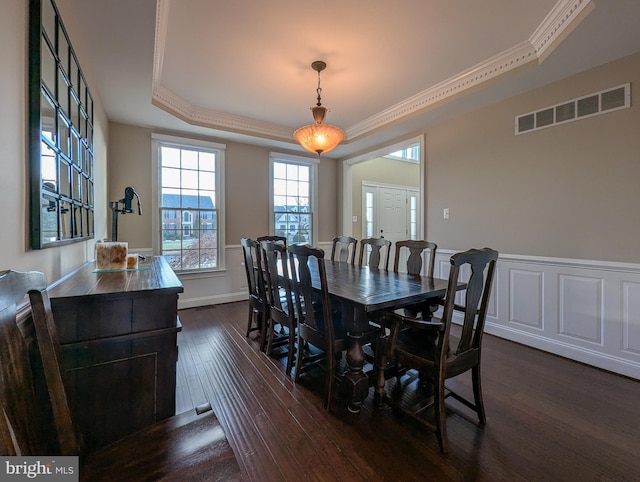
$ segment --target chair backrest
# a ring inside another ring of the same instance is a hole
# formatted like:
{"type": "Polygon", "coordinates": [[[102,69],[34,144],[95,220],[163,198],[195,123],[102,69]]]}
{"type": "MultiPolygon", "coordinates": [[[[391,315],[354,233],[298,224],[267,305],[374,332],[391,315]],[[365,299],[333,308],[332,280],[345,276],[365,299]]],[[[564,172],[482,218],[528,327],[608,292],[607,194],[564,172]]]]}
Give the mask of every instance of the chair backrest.
{"type": "Polygon", "coordinates": [[[333,238],[331,258],[332,261],[336,261],[347,262],[351,264],[354,264],[356,252],[357,239],[349,236],[338,236],[333,238]]]}
{"type": "Polygon", "coordinates": [[[265,269],[268,293],[267,298],[270,304],[272,317],[292,319],[294,312],[290,279],[289,272],[289,266],[286,246],[274,241],[262,241],[261,245],[265,262],[265,269]],[[281,293],[285,294],[285,304],[283,306],[281,293]]]}
{"type": "Polygon", "coordinates": [[[271,235],[264,235],[266,236],[261,236],[256,239],[256,240],[259,244],[263,242],[264,241],[272,241],[285,246],[286,248],[287,242],[287,238],[283,236],[271,235]]]}
{"type": "Polygon", "coordinates": [[[302,337],[324,350],[333,345],[335,337],[331,314],[331,308],[325,268],[324,250],[306,245],[288,246],[290,275],[299,331],[302,337]],[[319,278],[319,291],[313,287],[313,275],[310,267],[310,263],[315,263],[317,268],[315,272],[319,278]]]}
{"type": "Polygon", "coordinates": [[[0,275],[0,401],[4,413],[0,415],[0,451],[5,455],[79,455],[79,444],[72,421],[59,366],[59,344],[50,304],[46,289],[46,279],[43,273],[8,271],[0,275]],[[17,305],[28,293],[31,301],[31,316],[17,317],[17,305]]]}
{"type": "Polygon", "coordinates": [[[408,250],[409,254],[406,265],[407,273],[414,275],[421,274],[424,256],[430,256],[426,276],[433,277],[435,262],[435,255],[437,248],[437,244],[423,240],[406,240],[396,242],[394,265],[394,272],[398,272],[400,268],[400,260],[403,250],[408,250]]]}
{"type": "Polygon", "coordinates": [[[257,242],[248,238],[241,238],[241,244],[246,272],[247,280],[250,302],[261,304],[266,304],[265,284],[263,281],[263,273],[261,251],[257,242]]]}
{"type": "Polygon", "coordinates": [[[368,238],[360,240],[359,261],[359,266],[365,264],[371,268],[383,269],[388,270],[389,260],[389,252],[392,244],[389,240],[382,238],[368,238]],[[368,259],[366,263],[363,263],[365,255],[368,251],[368,259]],[[383,260],[382,268],[380,265],[381,260],[383,260]]]}
{"type": "Polygon", "coordinates": [[[442,359],[446,358],[449,349],[456,355],[460,355],[471,350],[479,350],[483,333],[487,307],[491,291],[495,267],[498,257],[498,252],[489,248],[473,249],[455,254],[450,258],[451,267],[447,292],[442,320],[445,336],[440,337],[439,344],[444,342],[445,346],[441,346],[440,355],[442,359]],[[458,347],[448,347],[449,332],[454,311],[463,311],[464,317],[458,347]],[[467,264],[471,270],[464,296],[464,306],[455,304],[456,290],[461,268],[467,264]]]}

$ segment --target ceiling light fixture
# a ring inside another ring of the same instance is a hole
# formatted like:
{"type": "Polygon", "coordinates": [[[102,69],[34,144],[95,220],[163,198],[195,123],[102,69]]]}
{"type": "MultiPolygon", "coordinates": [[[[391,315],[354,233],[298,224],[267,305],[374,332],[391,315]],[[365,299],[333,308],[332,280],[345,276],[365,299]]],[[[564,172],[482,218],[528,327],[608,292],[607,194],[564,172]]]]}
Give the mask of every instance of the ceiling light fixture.
{"type": "Polygon", "coordinates": [[[311,108],[315,124],[306,125],[296,130],[293,134],[294,138],[300,143],[302,147],[311,152],[315,152],[319,156],[334,149],[343,139],[345,134],[341,128],[323,123],[328,108],[321,105],[320,72],[326,68],[326,63],[322,61],[314,61],[311,65],[312,69],[318,72],[317,105],[311,108]]]}

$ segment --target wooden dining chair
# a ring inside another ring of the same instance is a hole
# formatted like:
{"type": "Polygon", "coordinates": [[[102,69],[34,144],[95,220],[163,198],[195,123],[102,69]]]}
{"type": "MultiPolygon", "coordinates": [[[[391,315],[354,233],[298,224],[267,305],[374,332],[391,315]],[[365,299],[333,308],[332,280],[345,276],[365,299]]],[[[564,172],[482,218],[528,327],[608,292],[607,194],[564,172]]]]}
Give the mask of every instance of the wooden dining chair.
{"type": "Polygon", "coordinates": [[[274,241],[262,241],[261,246],[265,263],[265,269],[267,284],[267,297],[270,309],[267,331],[267,341],[265,352],[270,356],[274,349],[280,346],[286,346],[288,351],[284,353],[287,357],[286,371],[287,375],[291,375],[294,357],[296,338],[296,321],[292,295],[286,246],[274,241]]]}
{"type": "Polygon", "coordinates": [[[262,243],[264,241],[272,241],[285,246],[286,248],[287,242],[287,238],[283,236],[273,235],[265,235],[257,238],[256,240],[258,243],[262,243]]]}
{"type": "Polygon", "coordinates": [[[450,259],[451,266],[442,319],[433,318],[429,321],[401,315],[392,311],[385,312],[384,316],[391,329],[381,361],[381,366],[386,366],[387,362],[393,361],[407,368],[418,370],[422,380],[429,380],[433,385],[433,403],[427,405],[420,403],[415,411],[403,403],[401,395],[386,397],[384,374],[378,377],[376,396],[378,405],[385,402],[435,431],[442,452],[447,453],[447,441],[445,399],[450,396],[475,411],[481,424],[485,424],[486,418],[482,396],[480,370],[482,341],[487,309],[498,252],[488,248],[455,253],[450,259]],[[445,387],[445,380],[459,375],[471,370],[474,398],[472,402],[445,387]],[[464,296],[464,306],[455,304],[456,291],[462,266],[468,266],[470,274],[464,296]],[[463,320],[459,337],[450,333],[454,311],[462,312],[463,320]],[[421,414],[432,405],[434,409],[434,422],[425,419],[421,414]]]}
{"type": "Polygon", "coordinates": [[[426,276],[433,277],[435,264],[435,257],[437,248],[437,244],[424,240],[406,240],[402,241],[397,241],[395,247],[394,268],[394,272],[399,272],[401,269],[401,258],[407,255],[406,266],[406,272],[410,274],[417,275],[422,274],[423,266],[426,257],[428,257],[426,276]]]}
{"type": "Polygon", "coordinates": [[[357,239],[349,236],[338,236],[333,238],[332,245],[331,260],[345,262],[352,264],[354,264],[356,252],[357,239]]]}
{"type": "Polygon", "coordinates": [[[242,476],[234,455],[209,404],[195,410],[165,419],[96,451],[86,452],[77,434],[67,398],[60,368],[61,352],[55,323],[46,289],[46,279],[43,273],[7,271],[0,274],[0,409],[0,454],[4,456],[80,456],[80,481],[196,480],[240,480],[242,476]],[[20,303],[29,294],[31,313],[20,303]]]}
{"type": "Polygon", "coordinates": [[[389,262],[389,253],[392,244],[389,240],[382,238],[365,238],[360,241],[359,256],[359,265],[361,266],[365,265],[371,268],[382,269],[388,270],[389,262]],[[365,263],[365,257],[368,257],[365,263]],[[382,260],[382,267],[380,264],[382,260]]]}
{"type": "Polygon", "coordinates": [[[336,358],[347,349],[347,334],[339,319],[334,320],[334,316],[339,317],[342,313],[332,309],[328,288],[325,267],[324,250],[306,245],[296,245],[287,247],[289,259],[290,274],[297,318],[297,345],[294,381],[298,382],[301,374],[322,363],[325,370],[325,382],[324,407],[327,412],[330,408],[332,394],[332,389],[337,367],[336,358]],[[312,276],[309,264],[316,263],[320,285],[318,290],[312,286],[312,276]],[[308,343],[321,351],[320,356],[304,357],[305,347],[308,343]]]}
{"type": "Polygon", "coordinates": [[[241,238],[241,244],[246,274],[247,278],[249,308],[246,334],[248,338],[252,331],[260,331],[260,347],[263,351],[266,346],[266,338],[269,309],[266,296],[266,288],[260,248],[257,242],[248,238],[241,238]]]}
{"type": "MultiPolygon", "coordinates": [[[[437,244],[424,240],[405,240],[403,241],[397,241],[394,258],[394,272],[401,272],[401,260],[406,256],[406,262],[405,269],[408,274],[417,275],[421,275],[423,270],[423,266],[426,262],[426,276],[433,277],[434,273],[437,244]]],[[[417,316],[418,313],[422,312],[423,318],[428,319],[436,311],[438,307],[432,304],[417,303],[404,308],[404,311],[411,316],[417,316]]]]}

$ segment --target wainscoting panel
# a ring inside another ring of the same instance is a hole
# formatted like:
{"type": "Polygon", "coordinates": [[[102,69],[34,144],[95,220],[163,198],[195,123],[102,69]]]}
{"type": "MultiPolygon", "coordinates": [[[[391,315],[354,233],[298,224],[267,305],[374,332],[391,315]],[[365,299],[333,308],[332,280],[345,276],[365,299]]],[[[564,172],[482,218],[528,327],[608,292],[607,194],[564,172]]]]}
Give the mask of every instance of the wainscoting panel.
{"type": "Polygon", "coordinates": [[[544,317],[543,313],[544,291],[544,273],[540,271],[536,271],[517,269],[509,269],[509,323],[517,325],[523,325],[540,330],[544,330],[544,317]]]}
{"type": "Polygon", "coordinates": [[[623,297],[622,301],[623,329],[623,350],[631,355],[640,355],[640,283],[635,283],[624,281],[622,284],[622,289],[623,297]]]}
{"type": "MultiPolygon", "coordinates": [[[[500,254],[485,332],[640,380],[640,264],[566,259],[500,254]]],[[[449,258],[454,251],[439,248],[436,261],[440,277],[447,277],[449,258]]]]}
{"type": "Polygon", "coordinates": [[[602,326],[603,311],[602,300],[603,278],[596,278],[560,275],[558,279],[559,292],[558,296],[559,304],[559,316],[558,333],[567,337],[587,341],[602,345],[602,326]]]}

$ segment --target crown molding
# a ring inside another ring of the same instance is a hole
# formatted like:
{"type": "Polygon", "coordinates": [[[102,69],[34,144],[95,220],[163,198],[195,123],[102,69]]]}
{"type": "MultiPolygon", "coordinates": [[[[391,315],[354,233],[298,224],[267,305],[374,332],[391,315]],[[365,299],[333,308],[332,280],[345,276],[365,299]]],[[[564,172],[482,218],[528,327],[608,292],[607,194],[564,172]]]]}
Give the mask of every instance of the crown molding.
{"type": "Polygon", "coordinates": [[[540,25],[534,32],[529,40],[534,47],[538,58],[540,62],[558,46],[575,28],[595,7],[593,0],[560,0],[554,7],[540,25]]]}
{"type": "Polygon", "coordinates": [[[346,138],[350,141],[397,121],[419,113],[439,103],[461,94],[497,77],[519,68],[533,61],[540,62],[562,41],[593,8],[593,0],[560,0],[529,39],[467,70],[425,90],[416,95],[346,129],[346,138]]]}
{"type": "MultiPolygon", "coordinates": [[[[405,100],[345,129],[345,143],[358,139],[391,124],[416,115],[441,103],[467,92],[501,76],[534,62],[541,63],[594,8],[593,0],[559,0],[528,40],[502,52],[405,100]]],[[[157,0],[152,89],[152,104],[190,124],[295,144],[290,127],[194,106],[162,85],[161,81],[164,50],[166,39],[170,0],[157,0]]]]}
{"type": "Polygon", "coordinates": [[[232,114],[197,107],[189,103],[160,84],[156,82],[152,94],[152,104],[181,119],[190,124],[195,125],[274,140],[295,143],[293,132],[289,127],[232,114]]]}
{"type": "Polygon", "coordinates": [[[525,41],[520,44],[489,59],[459,74],[449,78],[389,108],[346,129],[347,137],[351,140],[365,135],[372,131],[397,121],[420,113],[429,108],[499,76],[522,66],[536,59],[535,50],[529,41],[525,41]]]}
{"type": "Polygon", "coordinates": [[[194,106],[162,85],[161,79],[166,41],[170,6],[170,0],[157,0],[152,83],[152,104],[190,124],[280,141],[294,143],[292,128],[240,116],[202,108],[194,106]]]}

